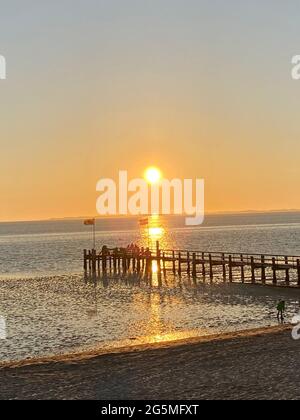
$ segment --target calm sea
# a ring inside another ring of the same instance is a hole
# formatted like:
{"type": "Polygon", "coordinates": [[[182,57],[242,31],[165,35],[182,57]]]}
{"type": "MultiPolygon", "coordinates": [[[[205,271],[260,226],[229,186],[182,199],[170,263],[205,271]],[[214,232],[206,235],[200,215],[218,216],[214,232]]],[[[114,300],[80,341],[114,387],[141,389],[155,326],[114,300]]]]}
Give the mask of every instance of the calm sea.
{"type": "MultiPolygon", "coordinates": [[[[292,316],[299,309],[299,292],[295,290],[277,290],[246,285],[203,284],[200,280],[196,285],[188,280],[170,277],[161,286],[141,280],[137,281],[134,277],[100,280],[95,283],[84,278],[82,267],[82,250],[92,246],[91,228],[83,226],[82,220],[65,220],[25,223],[0,223],[0,319],[5,319],[7,328],[7,340],[0,340],[0,360],[15,360],[99,348],[108,349],[136,344],[172,340],[206,334],[275,324],[275,308],[277,300],[283,297],[288,301],[288,315],[292,316]]],[[[161,247],[194,250],[300,255],[300,212],[287,213],[207,215],[204,225],[198,228],[185,228],[182,218],[152,218],[150,226],[150,242],[160,241],[161,247]]],[[[137,220],[133,218],[97,221],[97,246],[123,246],[133,242],[146,245],[148,241],[148,230],[140,230],[137,220]]]]}

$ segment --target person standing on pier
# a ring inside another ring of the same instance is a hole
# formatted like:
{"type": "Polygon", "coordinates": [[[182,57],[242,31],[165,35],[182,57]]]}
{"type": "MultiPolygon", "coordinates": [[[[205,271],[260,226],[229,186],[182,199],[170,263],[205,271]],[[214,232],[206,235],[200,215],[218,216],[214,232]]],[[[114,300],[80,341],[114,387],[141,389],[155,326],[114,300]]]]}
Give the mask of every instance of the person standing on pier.
{"type": "Polygon", "coordinates": [[[102,260],[103,270],[105,271],[107,268],[107,258],[109,255],[109,250],[107,246],[105,244],[102,248],[101,254],[102,256],[102,260]]]}

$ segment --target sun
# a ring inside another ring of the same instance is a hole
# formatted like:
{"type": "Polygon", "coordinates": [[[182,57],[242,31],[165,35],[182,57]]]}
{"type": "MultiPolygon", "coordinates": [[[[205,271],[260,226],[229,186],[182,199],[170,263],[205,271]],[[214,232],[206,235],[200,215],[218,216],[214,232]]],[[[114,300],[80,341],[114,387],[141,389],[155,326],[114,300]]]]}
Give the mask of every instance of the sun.
{"type": "Polygon", "coordinates": [[[155,184],[159,182],[161,180],[162,176],[161,172],[158,168],[154,167],[150,167],[146,169],[144,176],[146,180],[149,184],[155,184]]]}

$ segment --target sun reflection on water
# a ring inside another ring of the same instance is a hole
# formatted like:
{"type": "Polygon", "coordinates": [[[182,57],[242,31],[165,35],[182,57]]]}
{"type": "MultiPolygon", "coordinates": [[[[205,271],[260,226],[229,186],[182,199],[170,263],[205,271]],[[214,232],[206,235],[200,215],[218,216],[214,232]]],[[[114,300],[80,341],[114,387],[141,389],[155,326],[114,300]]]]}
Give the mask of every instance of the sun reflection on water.
{"type": "Polygon", "coordinates": [[[152,274],[157,274],[158,272],[158,264],[156,260],[153,260],[152,263],[152,274]]]}
{"type": "Polygon", "coordinates": [[[158,215],[152,215],[148,217],[149,222],[148,226],[143,227],[141,231],[142,241],[142,246],[146,247],[155,248],[156,242],[159,241],[162,248],[171,248],[172,246],[168,233],[168,228],[166,219],[158,215]]]}
{"type": "Polygon", "coordinates": [[[160,227],[150,227],[149,229],[149,233],[150,237],[156,240],[160,239],[164,234],[164,228],[160,227]]]}
{"type": "MultiPolygon", "coordinates": [[[[189,329],[177,330],[174,322],[170,320],[166,321],[164,314],[166,302],[165,299],[158,290],[153,289],[148,299],[136,299],[135,302],[136,307],[141,311],[148,314],[148,318],[146,323],[143,323],[144,335],[137,337],[133,344],[143,344],[171,342],[179,340],[182,340],[199,336],[200,331],[203,336],[208,334],[208,330],[203,328],[199,329],[189,329]]],[[[173,296],[170,299],[169,304],[172,306],[180,304],[180,298],[173,296]]]]}

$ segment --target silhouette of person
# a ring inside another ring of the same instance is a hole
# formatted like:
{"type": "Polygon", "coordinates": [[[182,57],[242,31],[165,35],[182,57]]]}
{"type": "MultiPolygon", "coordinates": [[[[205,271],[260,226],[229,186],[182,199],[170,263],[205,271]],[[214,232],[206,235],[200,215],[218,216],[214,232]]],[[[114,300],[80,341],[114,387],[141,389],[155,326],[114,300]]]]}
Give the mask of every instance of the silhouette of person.
{"type": "Polygon", "coordinates": [[[103,269],[106,270],[107,268],[107,258],[109,255],[109,250],[107,246],[105,244],[102,248],[101,255],[102,253],[102,261],[103,269]]]}
{"type": "Polygon", "coordinates": [[[279,321],[283,322],[284,320],[284,314],[286,307],[285,302],[286,301],[282,300],[278,303],[277,308],[277,317],[278,321],[279,321]]]}

